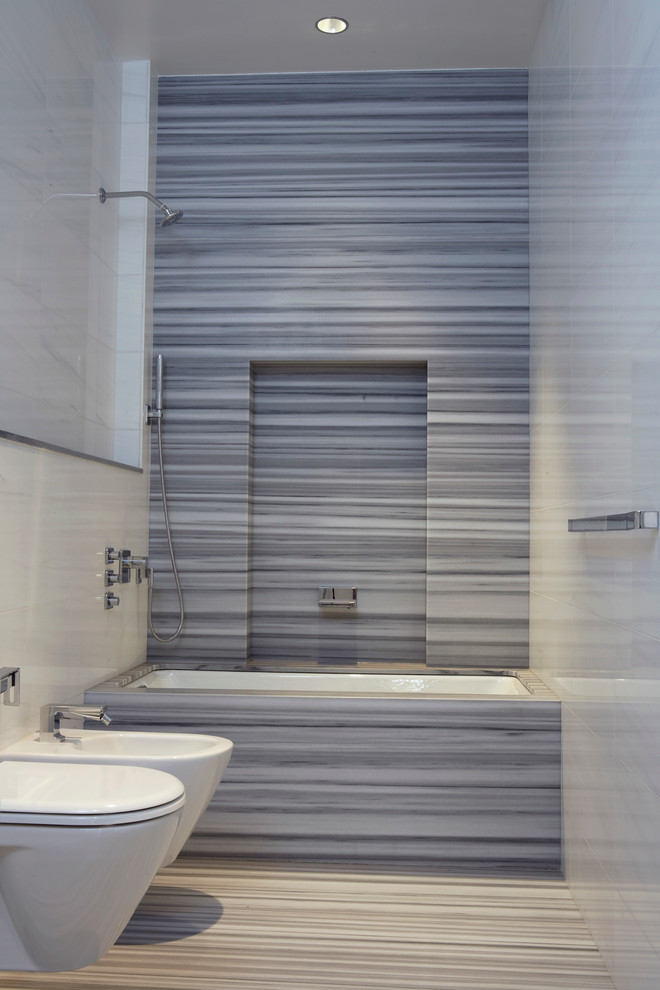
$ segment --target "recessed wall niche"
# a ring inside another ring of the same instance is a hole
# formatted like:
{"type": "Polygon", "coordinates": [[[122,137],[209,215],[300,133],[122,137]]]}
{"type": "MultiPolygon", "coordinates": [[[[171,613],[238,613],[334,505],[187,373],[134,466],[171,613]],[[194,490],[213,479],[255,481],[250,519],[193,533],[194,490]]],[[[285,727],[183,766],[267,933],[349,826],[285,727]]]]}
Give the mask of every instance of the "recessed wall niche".
{"type": "Polygon", "coordinates": [[[425,363],[295,363],[253,363],[251,367],[252,407],[250,660],[304,660],[314,663],[352,663],[362,660],[425,662],[426,529],[426,447],[427,373],[425,363]],[[318,607],[318,588],[325,586],[357,586],[357,607],[350,610],[318,607]]]}

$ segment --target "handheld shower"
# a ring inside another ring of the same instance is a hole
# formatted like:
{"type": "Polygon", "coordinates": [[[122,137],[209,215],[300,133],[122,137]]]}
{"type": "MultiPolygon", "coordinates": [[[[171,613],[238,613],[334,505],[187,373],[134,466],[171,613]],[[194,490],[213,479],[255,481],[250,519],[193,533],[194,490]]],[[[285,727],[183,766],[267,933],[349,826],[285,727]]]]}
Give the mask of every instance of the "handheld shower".
{"type": "Polygon", "coordinates": [[[162,505],[166,537],[179,606],[179,620],[178,625],[174,633],[168,636],[161,635],[154,629],[153,614],[153,597],[155,582],[153,566],[149,570],[149,587],[148,616],[149,628],[154,639],[160,643],[171,643],[179,637],[182,631],[185,617],[183,597],[173,545],[167,499],[163,456],[162,433],[163,407],[163,387],[164,367],[162,354],[158,354],[156,359],[155,378],[155,406],[147,406],[147,416],[146,421],[148,425],[155,425],[157,430],[157,446],[162,505]]]}
{"type": "Polygon", "coordinates": [[[153,202],[163,213],[163,218],[160,223],[160,226],[168,226],[179,221],[184,216],[183,211],[171,209],[154,195],[147,191],[130,191],[108,192],[102,186],[97,193],[101,203],[105,203],[107,199],[116,198],[143,197],[153,202]]]}
{"type": "Polygon", "coordinates": [[[162,418],[163,402],[163,358],[162,354],[158,354],[156,364],[156,410],[159,414],[159,418],[162,418]]]}
{"type": "Polygon", "coordinates": [[[163,358],[162,354],[158,354],[156,359],[155,376],[155,398],[154,405],[146,404],[145,411],[145,423],[150,426],[157,425],[163,416],[163,358]]]}

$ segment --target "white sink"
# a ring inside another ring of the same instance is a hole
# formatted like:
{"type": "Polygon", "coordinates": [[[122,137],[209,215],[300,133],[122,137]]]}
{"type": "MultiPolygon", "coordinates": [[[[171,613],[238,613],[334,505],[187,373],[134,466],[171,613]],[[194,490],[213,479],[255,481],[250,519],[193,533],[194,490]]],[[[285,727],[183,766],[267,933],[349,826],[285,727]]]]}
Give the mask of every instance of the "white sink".
{"type": "Polygon", "coordinates": [[[140,766],[163,771],[176,777],[184,784],[186,799],[178,828],[161,866],[166,866],[175,859],[207,806],[220,781],[231,755],[233,744],[230,740],[220,737],[180,733],[130,732],[95,730],[68,730],[64,741],[39,741],[38,733],[27,736],[0,752],[0,759],[14,761],[104,764],[140,766]]]}

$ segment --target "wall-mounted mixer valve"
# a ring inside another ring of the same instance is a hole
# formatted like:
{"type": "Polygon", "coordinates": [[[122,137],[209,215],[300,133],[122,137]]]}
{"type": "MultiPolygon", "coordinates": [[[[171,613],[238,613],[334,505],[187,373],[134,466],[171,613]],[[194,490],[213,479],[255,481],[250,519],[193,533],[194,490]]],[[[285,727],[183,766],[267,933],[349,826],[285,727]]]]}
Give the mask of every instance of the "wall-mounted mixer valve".
{"type": "Polygon", "coordinates": [[[114,585],[129,583],[131,575],[130,567],[127,563],[127,557],[130,556],[130,551],[111,547],[105,547],[105,560],[106,568],[104,574],[105,586],[110,587],[114,585]]]}
{"type": "Polygon", "coordinates": [[[147,556],[134,556],[130,549],[116,549],[112,547],[106,547],[104,552],[106,568],[104,573],[105,587],[111,587],[117,584],[125,584],[130,583],[132,572],[135,572],[136,583],[139,584],[146,579],[148,573],[149,561],[147,556]]]}

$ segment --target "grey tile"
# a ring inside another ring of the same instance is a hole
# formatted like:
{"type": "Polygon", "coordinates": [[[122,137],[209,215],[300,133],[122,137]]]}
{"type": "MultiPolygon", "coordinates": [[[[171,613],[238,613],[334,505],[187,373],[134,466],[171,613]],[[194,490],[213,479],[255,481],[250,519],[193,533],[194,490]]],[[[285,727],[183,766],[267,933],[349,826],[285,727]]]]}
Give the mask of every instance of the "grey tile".
{"type": "MultiPolygon", "coordinates": [[[[160,81],[158,190],[185,210],[185,222],[158,232],[155,307],[155,347],[166,359],[165,459],[182,580],[189,616],[176,656],[184,663],[212,659],[232,667],[252,654],[260,658],[423,660],[439,666],[484,663],[527,666],[527,73],[523,70],[170,77],[160,81]],[[362,586],[358,621],[321,622],[313,597],[314,587],[353,573],[362,586]],[[258,390],[269,361],[307,368],[308,389],[258,390]],[[314,389],[327,362],[340,363],[360,390],[314,389]],[[428,387],[401,390],[398,376],[413,363],[428,370],[428,387]],[[419,443],[427,390],[428,412],[424,451],[419,443]],[[336,430],[326,432],[323,409],[331,410],[336,430]]],[[[156,475],[153,471],[152,556],[159,574],[168,570],[156,475]]],[[[156,598],[160,623],[176,625],[172,594],[156,598]]],[[[150,643],[151,658],[170,658],[173,649],[150,643]]]]}

